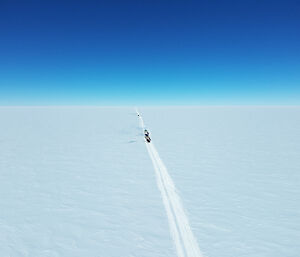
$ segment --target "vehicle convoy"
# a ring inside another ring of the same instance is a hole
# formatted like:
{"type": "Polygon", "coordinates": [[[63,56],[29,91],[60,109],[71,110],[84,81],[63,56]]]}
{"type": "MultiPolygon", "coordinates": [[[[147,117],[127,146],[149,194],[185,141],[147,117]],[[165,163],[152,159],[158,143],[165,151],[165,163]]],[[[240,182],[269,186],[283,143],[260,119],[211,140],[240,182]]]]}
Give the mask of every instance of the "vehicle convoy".
{"type": "Polygon", "coordinates": [[[151,141],[150,135],[149,131],[145,129],[144,131],[145,139],[149,144],[151,141]]]}

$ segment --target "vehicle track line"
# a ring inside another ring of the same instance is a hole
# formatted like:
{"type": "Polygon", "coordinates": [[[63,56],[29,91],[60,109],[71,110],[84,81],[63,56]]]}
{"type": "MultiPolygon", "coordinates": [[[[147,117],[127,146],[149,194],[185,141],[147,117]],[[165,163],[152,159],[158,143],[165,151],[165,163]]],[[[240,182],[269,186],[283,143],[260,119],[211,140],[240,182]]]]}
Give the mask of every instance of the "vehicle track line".
{"type": "MultiPolygon", "coordinates": [[[[171,236],[174,242],[176,248],[177,256],[180,257],[203,257],[196,240],[191,229],[187,216],[185,212],[180,198],[176,191],[177,191],[174,183],[168,172],[166,167],[160,157],[153,143],[147,143],[145,140],[146,147],[153,164],[155,171],[157,183],[159,190],[160,190],[167,215],[170,229],[171,236]]],[[[145,127],[142,117],[136,108],[136,111],[140,120],[140,126],[144,131],[145,127]]]]}

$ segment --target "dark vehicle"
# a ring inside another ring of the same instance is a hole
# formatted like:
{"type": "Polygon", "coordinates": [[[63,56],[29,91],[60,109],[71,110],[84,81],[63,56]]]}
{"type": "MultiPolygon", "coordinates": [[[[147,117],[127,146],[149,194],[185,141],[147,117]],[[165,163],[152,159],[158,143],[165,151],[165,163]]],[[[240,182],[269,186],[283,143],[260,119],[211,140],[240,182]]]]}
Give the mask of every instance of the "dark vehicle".
{"type": "Polygon", "coordinates": [[[145,139],[149,144],[151,141],[150,134],[148,130],[147,132],[146,128],[144,131],[145,139]]]}
{"type": "Polygon", "coordinates": [[[145,135],[145,139],[149,144],[151,142],[151,138],[149,136],[145,135]]]}

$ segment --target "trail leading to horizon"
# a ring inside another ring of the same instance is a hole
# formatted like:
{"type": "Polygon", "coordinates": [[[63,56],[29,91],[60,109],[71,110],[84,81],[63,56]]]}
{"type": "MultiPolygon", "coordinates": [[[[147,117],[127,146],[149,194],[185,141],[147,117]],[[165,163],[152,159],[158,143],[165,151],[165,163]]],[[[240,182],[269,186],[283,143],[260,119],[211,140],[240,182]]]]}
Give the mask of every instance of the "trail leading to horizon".
{"type": "MultiPolygon", "coordinates": [[[[162,196],[163,201],[166,211],[168,219],[170,230],[171,235],[175,245],[178,257],[204,257],[200,250],[197,242],[190,227],[188,219],[186,215],[180,198],[176,191],[175,185],[157,151],[152,141],[151,143],[146,143],[146,147],[153,164],[155,170],[156,176],[157,184],[162,196]]],[[[144,131],[145,127],[144,122],[142,117],[138,110],[136,109],[140,122],[140,126],[144,131]]]]}

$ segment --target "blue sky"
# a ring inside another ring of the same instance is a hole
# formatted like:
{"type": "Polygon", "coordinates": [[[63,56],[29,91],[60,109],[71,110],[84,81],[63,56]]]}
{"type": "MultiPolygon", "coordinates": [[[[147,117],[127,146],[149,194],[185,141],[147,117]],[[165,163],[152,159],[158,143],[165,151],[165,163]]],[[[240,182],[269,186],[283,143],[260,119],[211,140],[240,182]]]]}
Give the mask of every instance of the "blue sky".
{"type": "Polygon", "coordinates": [[[300,5],[299,1],[216,1],[212,0],[198,1],[37,1],[0,0],[0,105],[170,105],[215,105],[250,104],[293,105],[300,104],[300,5]]]}

